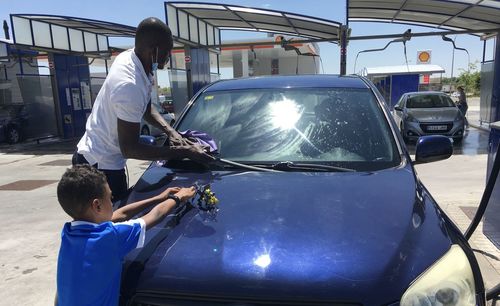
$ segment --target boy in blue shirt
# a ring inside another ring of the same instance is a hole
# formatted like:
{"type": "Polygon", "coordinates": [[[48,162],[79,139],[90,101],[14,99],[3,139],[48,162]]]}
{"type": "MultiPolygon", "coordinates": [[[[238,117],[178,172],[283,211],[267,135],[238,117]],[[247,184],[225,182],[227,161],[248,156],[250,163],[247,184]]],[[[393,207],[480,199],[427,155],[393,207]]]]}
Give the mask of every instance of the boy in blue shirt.
{"type": "Polygon", "coordinates": [[[142,247],[144,243],[145,231],[159,222],[175,207],[193,197],[196,191],[194,187],[186,188],[169,188],[154,197],[127,205],[113,212],[111,198],[112,194],[104,174],[98,170],[88,165],[76,165],[64,173],[57,187],[57,194],[59,203],[66,213],[72,217],[74,221],[65,224],[62,232],[57,271],[57,287],[56,304],[60,306],[71,305],[118,305],[119,292],[123,258],[133,249],[142,247]],[[155,203],[159,203],[148,213],[138,219],[128,220],[155,203]]]}

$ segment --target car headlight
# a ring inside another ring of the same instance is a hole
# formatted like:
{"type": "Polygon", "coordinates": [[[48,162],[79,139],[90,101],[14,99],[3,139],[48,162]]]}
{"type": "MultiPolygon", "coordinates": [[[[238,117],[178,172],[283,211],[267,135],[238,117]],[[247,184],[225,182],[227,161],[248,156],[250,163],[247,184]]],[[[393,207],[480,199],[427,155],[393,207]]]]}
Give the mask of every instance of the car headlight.
{"type": "Polygon", "coordinates": [[[416,118],[409,114],[407,114],[406,119],[406,121],[411,122],[419,123],[417,122],[419,122],[416,118]]]}
{"type": "Polygon", "coordinates": [[[404,294],[401,300],[400,306],[417,305],[455,305],[459,306],[476,304],[475,295],[475,284],[472,270],[467,257],[459,245],[452,245],[450,250],[441,258],[417,278],[404,294]]]}

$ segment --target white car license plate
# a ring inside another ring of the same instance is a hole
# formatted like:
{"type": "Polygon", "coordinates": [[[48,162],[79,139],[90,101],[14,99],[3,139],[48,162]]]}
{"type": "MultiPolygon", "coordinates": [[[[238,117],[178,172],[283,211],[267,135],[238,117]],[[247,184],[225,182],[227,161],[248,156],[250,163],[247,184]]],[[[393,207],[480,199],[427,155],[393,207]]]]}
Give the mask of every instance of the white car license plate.
{"type": "Polygon", "coordinates": [[[436,131],[440,131],[447,130],[447,126],[445,125],[432,125],[427,127],[427,130],[436,131]]]}

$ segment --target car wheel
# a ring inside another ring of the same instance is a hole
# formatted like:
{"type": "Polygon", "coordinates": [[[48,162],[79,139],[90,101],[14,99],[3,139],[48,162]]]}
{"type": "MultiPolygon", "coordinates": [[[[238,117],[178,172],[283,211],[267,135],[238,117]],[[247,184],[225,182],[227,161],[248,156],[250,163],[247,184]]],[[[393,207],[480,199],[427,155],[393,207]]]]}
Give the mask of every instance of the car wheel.
{"type": "Polygon", "coordinates": [[[454,144],[461,144],[463,140],[463,137],[458,137],[460,138],[454,138],[453,141],[454,144]]]}
{"type": "Polygon", "coordinates": [[[141,135],[145,135],[149,136],[150,135],[150,131],[148,127],[146,125],[142,127],[141,131],[141,135]]]}
{"type": "Polygon", "coordinates": [[[7,139],[8,143],[13,144],[20,142],[21,138],[21,136],[20,132],[18,128],[14,126],[10,126],[7,130],[7,139]]]}

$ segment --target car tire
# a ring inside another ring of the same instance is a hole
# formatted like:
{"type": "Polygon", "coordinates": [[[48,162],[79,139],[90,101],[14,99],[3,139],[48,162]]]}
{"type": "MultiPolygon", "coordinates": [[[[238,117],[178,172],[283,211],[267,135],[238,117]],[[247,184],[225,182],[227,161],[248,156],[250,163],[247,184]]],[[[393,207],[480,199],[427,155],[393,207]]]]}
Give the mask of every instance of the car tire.
{"type": "Polygon", "coordinates": [[[461,144],[463,140],[463,137],[461,137],[453,139],[453,143],[456,144],[461,144]]]}
{"type": "Polygon", "coordinates": [[[150,131],[149,129],[146,125],[142,127],[141,131],[141,135],[151,136],[150,135],[150,131]]]}
{"type": "Polygon", "coordinates": [[[8,143],[11,144],[15,144],[21,141],[21,134],[19,129],[15,126],[9,126],[6,133],[6,138],[8,143]]]}

